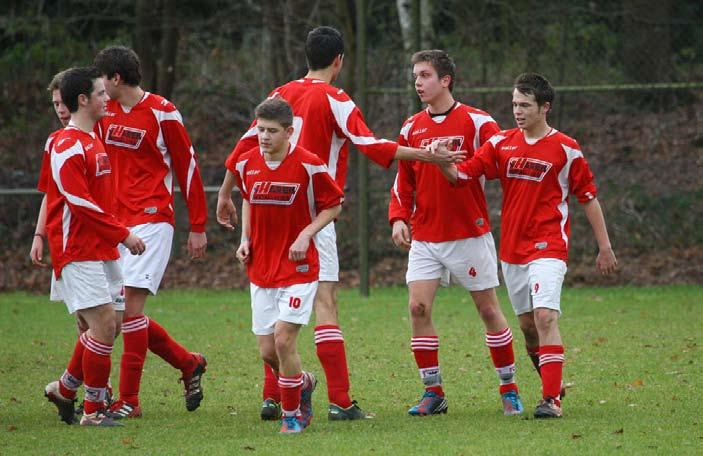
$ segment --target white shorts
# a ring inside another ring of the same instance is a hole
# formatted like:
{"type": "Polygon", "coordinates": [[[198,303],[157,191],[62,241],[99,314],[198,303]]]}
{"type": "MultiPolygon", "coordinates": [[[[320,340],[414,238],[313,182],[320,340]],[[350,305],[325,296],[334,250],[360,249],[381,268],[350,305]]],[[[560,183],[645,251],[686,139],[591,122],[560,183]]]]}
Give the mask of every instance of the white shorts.
{"type": "Polygon", "coordinates": [[[497,270],[497,256],[492,235],[489,231],[482,236],[438,243],[412,240],[409,254],[408,269],[406,275],[406,283],[421,280],[442,279],[447,282],[446,277],[448,272],[452,282],[456,283],[470,291],[479,291],[494,288],[499,285],[497,270]]]}
{"type": "Polygon", "coordinates": [[[319,274],[319,281],[339,282],[339,264],[336,240],[335,222],[330,222],[315,235],[314,240],[319,256],[320,269],[319,274]]]}
{"type": "Polygon", "coordinates": [[[534,310],[534,308],[546,308],[556,310],[561,314],[560,305],[561,288],[567,269],[566,263],[560,259],[546,258],[540,258],[525,264],[512,264],[501,261],[501,267],[512,306],[517,316],[534,310]]]}
{"type": "Polygon", "coordinates": [[[95,307],[106,304],[113,303],[114,310],[124,310],[123,285],[121,272],[117,261],[112,261],[88,261],[72,262],[65,265],[61,272],[61,276],[58,281],[52,273],[50,300],[55,301],[63,301],[66,305],[70,315],[79,310],[95,307]]]}
{"type": "Polygon", "coordinates": [[[143,224],[128,228],[130,232],[141,238],[146,245],[146,249],[142,255],[132,255],[124,245],[119,245],[120,257],[120,264],[124,278],[124,285],[128,287],[148,289],[152,295],[156,295],[169,260],[173,240],[174,228],[170,223],[161,222],[143,224]]]}
{"type": "Polygon", "coordinates": [[[274,328],[277,321],[283,321],[291,323],[305,325],[309,322],[318,285],[318,281],[307,283],[299,284],[278,288],[265,288],[259,287],[254,284],[250,284],[252,315],[252,332],[256,335],[269,335],[274,333],[274,328]]]}

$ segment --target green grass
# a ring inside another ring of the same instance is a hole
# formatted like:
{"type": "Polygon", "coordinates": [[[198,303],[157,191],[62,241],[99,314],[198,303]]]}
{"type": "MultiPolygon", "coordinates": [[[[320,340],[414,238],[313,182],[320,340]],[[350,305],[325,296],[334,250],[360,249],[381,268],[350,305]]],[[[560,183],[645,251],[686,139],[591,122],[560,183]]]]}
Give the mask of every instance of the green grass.
{"type": "MultiPolygon", "coordinates": [[[[278,436],[278,424],[258,420],[262,369],[250,323],[248,292],[166,291],[147,302],[148,313],[188,348],[206,353],[210,364],[204,379],[205,399],[199,410],[189,414],[184,407],[177,373],[150,353],[146,363],[141,395],[144,418],[128,421],[122,429],[87,429],[63,424],[57,418],[54,407],[42,397],[42,388],[62,372],[76,338],[74,323],[62,303],[50,303],[46,297],[17,293],[0,296],[0,454],[98,454],[111,452],[141,454],[468,454],[662,454],[701,454],[703,450],[703,419],[700,415],[703,380],[701,348],[703,286],[647,288],[567,289],[563,294],[561,327],[567,350],[565,380],[574,384],[564,402],[565,418],[557,421],[536,421],[530,415],[539,397],[539,382],[524,351],[523,341],[503,289],[499,295],[516,337],[518,380],[526,410],[525,417],[502,417],[497,390],[497,380],[484,345],[482,326],[467,294],[457,289],[441,290],[434,311],[441,342],[440,356],[449,407],[448,415],[413,419],[405,413],[423,391],[409,347],[409,326],[406,308],[407,292],[401,288],[373,290],[371,299],[360,299],[354,290],[340,293],[340,313],[348,350],[353,395],[363,407],[376,412],[377,418],[367,422],[331,423],[326,420],[326,390],[321,368],[314,355],[311,328],[304,328],[299,345],[304,367],[319,374],[321,382],[313,400],[317,414],[310,428],[298,436],[278,436]]],[[[113,380],[116,385],[121,344],[118,340],[113,358],[113,380]]]]}

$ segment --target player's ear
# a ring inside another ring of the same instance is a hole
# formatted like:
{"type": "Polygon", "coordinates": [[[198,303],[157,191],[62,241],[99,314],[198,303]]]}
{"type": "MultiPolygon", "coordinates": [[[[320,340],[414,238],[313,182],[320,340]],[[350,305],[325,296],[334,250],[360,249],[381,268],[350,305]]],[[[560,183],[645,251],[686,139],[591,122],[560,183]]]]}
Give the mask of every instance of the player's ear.
{"type": "Polygon", "coordinates": [[[287,137],[288,138],[289,138],[293,135],[294,129],[293,125],[286,127],[285,130],[287,137]]]}
{"type": "Polygon", "coordinates": [[[544,102],[540,109],[546,114],[551,110],[551,103],[549,102],[544,102]]]}

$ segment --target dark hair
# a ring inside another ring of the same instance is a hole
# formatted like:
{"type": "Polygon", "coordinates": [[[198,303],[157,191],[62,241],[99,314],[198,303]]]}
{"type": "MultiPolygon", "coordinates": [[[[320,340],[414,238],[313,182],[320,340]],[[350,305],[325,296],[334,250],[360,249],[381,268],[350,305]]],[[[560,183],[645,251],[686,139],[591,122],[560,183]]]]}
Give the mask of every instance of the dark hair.
{"type": "Polygon", "coordinates": [[[308,33],[305,45],[305,52],[309,70],[316,70],[323,69],[331,65],[335,58],[339,55],[344,54],[344,43],[341,33],[333,27],[325,26],[320,26],[315,28],[308,33]]]}
{"type": "Polygon", "coordinates": [[[542,106],[548,101],[551,105],[555,97],[555,91],[547,79],[542,75],[535,73],[523,73],[516,78],[514,84],[514,89],[525,95],[533,95],[539,107],[542,106]]]}
{"type": "Polygon", "coordinates": [[[453,89],[455,78],[455,71],[456,67],[453,61],[445,51],[441,50],[421,50],[412,55],[411,61],[413,65],[422,62],[426,62],[430,63],[437,73],[440,79],[447,75],[451,78],[449,86],[449,90],[452,91],[453,89]]]}
{"type": "Polygon", "coordinates": [[[267,99],[258,105],[255,110],[255,117],[258,119],[263,119],[278,122],[285,128],[290,127],[293,122],[293,114],[292,109],[288,102],[279,96],[267,99]]]}
{"type": "Polygon", "coordinates": [[[126,84],[133,86],[139,85],[142,77],[139,58],[135,51],[128,47],[124,46],[110,46],[100,51],[96,56],[94,60],[94,64],[108,79],[114,77],[115,74],[119,74],[126,84]]]}
{"type": "Polygon", "coordinates": [[[73,68],[69,68],[69,69],[64,70],[54,75],[51,81],[47,87],[48,92],[52,92],[59,89],[61,81],[65,73],[71,69],[73,68]]]}
{"type": "Polygon", "coordinates": [[[88,67],[72,68],[64,72],[59,85],[59,88],[63,102],[71,113],[75,113],[78,109],[78,96],[85,95],[90,98],[94,88],[94,81],[101,78],[101,73],[96,67],[90,66],[88,67]]]}

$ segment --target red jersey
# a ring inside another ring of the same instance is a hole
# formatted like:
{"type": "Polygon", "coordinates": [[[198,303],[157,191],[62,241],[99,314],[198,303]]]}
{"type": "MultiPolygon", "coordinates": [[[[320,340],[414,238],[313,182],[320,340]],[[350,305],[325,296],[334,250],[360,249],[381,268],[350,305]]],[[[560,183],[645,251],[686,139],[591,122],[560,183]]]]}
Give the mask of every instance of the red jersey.
{"type": "Polygon", "coordinates": [[[539,258],[555,258],[567,261],[570,226],[568,210],[568,195],[575,194],[579,202],[584,203],[595,198],[597,192],[592,173],[576,141],[562,133],[553,129],[548,135],[533,143],[528,143],[520,129],[513,129],[498,133],[481,147],[474,158],[458,165],[458,183],[465,183],[470,176],[477,177],[483,175],[490,179],[500,179],[503,191],[500,255],[501,260],[515,264],[524,264],[539,258]]]}
{"type": "Polygon", "coordinates": [[[44,149],[37,188],[37,190],[43,193],[46,193],[51,180],[51,151],[54,141],[59,133],[64,130],[62,128],[51,133],[47,139],[44,149]]]}
{"type": "Polygon", "coordinates": [[[313,241],[310,245],[305,261],[295,263],[288,258],[289,249],[302,230],[312,222],[318,212],[339,205],[343,200],[343,193],[328,174],[327,168],[320,158],[299,146],[294,148],[291,144],[291,150],[276,169],[270,169],[258,147],[242,154],[235,164],[235,177],[244,199],[250,204],[250,233],[251,259],[246,268],[251,282],[260,287],[275,288],[318,281],[319,263],[318,253],[313,241]]]}
{"type": "Polygon", "coordinates": [[[114,202],[111,163],[102,143],[96,138],[94,133],[87,133],[70,124],[56,136],[51,153],[51,170],[52,176],[47,191],[47,235],[55,276],[59,278],[63,267],[68,263],[79,261],[116,260],[119,256],[117,245],[129,235],[127,228],[116,219],[112,212],[114,202]]]}
{"type": "MultiPolygon", "coordinates": [[[[348,163],[348,146],[349,140],[363,153],[376,163],[387,168],[392,164],[398,145],[394,142],[376,138],[365,122],[362,114],[351,99],[344,91],[317,79],[304,78],[290,82],[274,90],[268,97],[279,95],[291,105],[294,115],[294,132],[290,140],[293,147],[299,145],[318,155],[327,166],[330,175],[341,189],[345,188],[348,163]]],[[[239,155],[257,146],[256,120],[238,142],[225,163],[226,167],[233,172],[239,155]]]]}
{"type": "Polygon", "coordinates": [[[143,98],[132,109],[124,108],[115,100],[110,100],[107,105],[107,115],[101,119],[96,128],[114,166],[117,204],[116,215],[127,227],[146,223],[167,222],[174,225],[173,173],[174,172],[189,212],[189,218],[192,232],[204,232],[207,218],[207,209],[203,185],[194,150],[184,126],[181,115],[174,105],[160,96],[146,92],[143,98]]]}
{"type": "MultiPolygon", "coordinates": [[[[442,242],[481,236],[490,230],[489,218],[482,180],[472,179],[465,185],[458,187],[450,184],[436,165],[417,161],[400,161],[389,204],[389,220],[392,225],[395,220],[402,220],[411,225],[413,239],[431,242],[442,242]]],[[[399,144],[419,148],[423,147],[439,139],[449,139],[451,150],[467,150],[467,157],[472,157],[475,151],[492,136],[500,130],[493,118],[487,113],[457,102],[453,109],[445,116],[430,116],[429,110],[422,111],[407,119],[401,130],[399,144]]]]}

